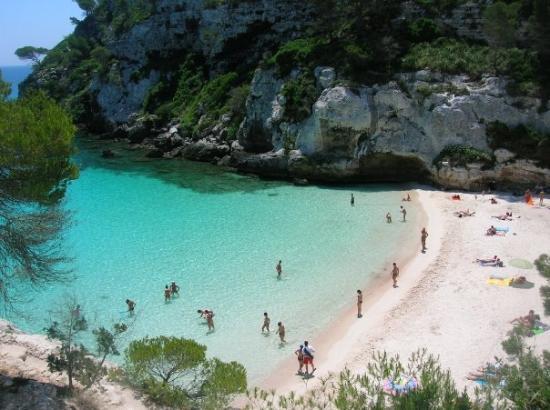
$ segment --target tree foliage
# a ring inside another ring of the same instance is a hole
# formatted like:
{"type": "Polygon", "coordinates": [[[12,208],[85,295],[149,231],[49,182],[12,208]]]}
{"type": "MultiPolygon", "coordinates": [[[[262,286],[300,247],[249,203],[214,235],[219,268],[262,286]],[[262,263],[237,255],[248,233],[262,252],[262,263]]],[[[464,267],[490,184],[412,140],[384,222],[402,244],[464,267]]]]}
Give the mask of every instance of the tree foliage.
{"type": "Polygon", "coordinates": [[[40,63],[40,57],[46,54],[49,50],[45,48],[41,47],[25,46],[20,48],[16,49],[15,54],[22,60],[29,60],[36,64],[40,63]]]}
{"type": "Polygon", "coordinates": [[[131,342],[125,353],[125,368],[132,383],[143,389],[150,399],[159,404],[183,408],[192,403],[203,408],[221,408],[227,405],[232,395],[246,390],[246,372],[243,366],[235,362],[225,363],[217,359],[206,360],[206,347],[192,340],[173,337],[160,336],[153,338],[147,337],[143,339],[131,342]]]}
{"type": "Polygon", "coordinates": [[[516,35],[516,30],[518,22],[518,15],[521,5],[520,1],[508,3],[503,1],[497,1],[488,5],[483,14],[484,22],[484,30],[490,42],[490,44],[499,47],[511,47],[515,45],[516,35]]]}
{"type": "Polygon", "coordinates": [[[0,69],[0,103],[7,100],[8,97],[11,93],[11,84],[3,80],[2,73],[0,69]]]}
{"type": "Polygon", "coordinates": [[[60,248],[59,234],[66,221],[66,216],[56,204],[62,198],[68,181],[77,176],[78,170],[70,158],[73,151],[73,137],[75,129],[68,115],[50,99],[39,93],[14,101],[0,101],[0,305],[5,308],[11,305],[17,298],[17,287],[23,283],[37,286],[63,277],[67,270],[60,269],[60,264],[67,261],[60,248]]]}

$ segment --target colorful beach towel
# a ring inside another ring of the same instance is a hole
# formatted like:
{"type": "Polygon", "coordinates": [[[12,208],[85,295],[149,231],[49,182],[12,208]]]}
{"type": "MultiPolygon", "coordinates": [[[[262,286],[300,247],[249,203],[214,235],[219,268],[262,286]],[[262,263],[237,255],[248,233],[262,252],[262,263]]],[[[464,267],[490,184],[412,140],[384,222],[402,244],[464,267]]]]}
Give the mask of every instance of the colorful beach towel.
{"type": "Polygon", "coordinates": [[[501,278],[503,279],[497,278],[491,278],[487,279],[487,284],[491,285],[502,286],[510,286],[510,285],[513,280],[512,278],[501,278]]]}
{"type": "Polygon", "coordinates": [[[534,335],[539,335],[545,332],[546,331],[550,330],[550,326],[538,320],[535,322],[535,326],[532,330],[532,331],[534,335]]]}
{"type": "Polygon", "coordinates": [[[508,227],[497,227],[494,229],[498,232],[508,232],[510,228],[508,227]]]}
{"type": "Polygon", "coordinates": [[[408,376],[399,376],[395,378],[390,377],[384,380],[382,386],[384,391],[387,393],[395,396],[405,394],[418,388],[419,384],[418,380],[414,377],[408,376]]]}

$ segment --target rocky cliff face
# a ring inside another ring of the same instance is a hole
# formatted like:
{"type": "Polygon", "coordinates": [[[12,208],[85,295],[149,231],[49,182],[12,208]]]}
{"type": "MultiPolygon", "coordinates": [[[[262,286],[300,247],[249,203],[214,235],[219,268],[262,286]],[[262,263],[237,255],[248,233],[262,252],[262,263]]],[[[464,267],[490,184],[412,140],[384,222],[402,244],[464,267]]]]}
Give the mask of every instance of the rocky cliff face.
{"type": "Polygon", "coordinates": [[[306,2],[295,0],[270,0],[228,3],[212,8],[203,0],[159,0],[155,14],[107,45],[120,64],[110,69],[116,72],[118,80],[96,78],[92,87],[97,96],[97,101],[106,120],[112,124],[120,124],[128,122],[132,114],[139,113],[149,90],[157,84],[160,78],[160,65],[172,65],[172,71],[176,72],[182,56],[192,53],[203,55],[211,71],[221,73],[239,64],[248,64],[253,67],[261,58],[264,50],[294,38],[305,29],[310,19],[311,9],[306,2]]]}
{"type": "MultiPolygon", "coordinates": [[[[92,70],[87,86],[72,78],[75,70],[85,70],[83,66],[45,67],[34,73],[30,81],[40,88],[44,84],[69,84],[54,90],[61,100],[74,93],[82,107],[84,121],[89,128],[108,129],[111,137],[124,138],[147,149],[149,157],[184,158],[211,162],[272,176],[328,181],[381,181],[428,180],[447,186],[474,189],[495,181],[501,185],[550,185],[550,170],[541,167],[545,153],[550,158],[549,139],[532,150],[536,158],[498,144],[489,134],[488,127],[495,122],[511,127],[521,125],[544,134],[550,133],[550,114],[536,98],[511,96],[507,91],[509,79],[503,76],[485,76],[474,80],[465,75],[450,76],[426,70],[396,73],[391,80],[350,82],[340,66],[310,68],[316,64],[296,63],[290,74],[284,74],[267,58],[289,40],[310,36],[319,12],[312,3],[296,0],[229,1],[183,0],[155,0],[151,14],[119,33],[99,21],[99,16],[91,15],[77,26],[75,35],[94,39],[87,53],[92,61],[98,49],[108,56],[101,73],[92,70]],[[202,92],[212,80],[229,73],[239,78],[231,91],[247,90],[246,109],[237,115],[226,101],[219,101],[214,115],[209,115],[205,97],[194,103],[189,97],[174,110],[175,90],[185,79],[183,88],[189,94],[202,92]],[[316,96],[312,105],[304,99],[309,116],[299,121],[289,119],[289,104],[285,97],[284,85],[304,78],[313,79],[316,96]],[[148,111],[146,102],[154,97],[160,100],[154,107],[170,106],[172,119],[162,119],[148,111]],[[475,155],[459,160],[445,155],[451,147],[472,150],[475,155]],[[196,55],[201,63],[181,73],[185,57],[196,55]],[[201,86],[193,88],[195,73],[200,74],[201,86]],[[195,110],[186,118],[188,105],[195,110]]],[[[391,30],[423,36],[445,35],[458,40],[484,42],[483,11],[491,1],[456,2],[455,8],[435,12],[425,2],[403,1],[391,22],[391,30]]],[[[364,58],[373,50],[364,51],[358,42],[350,46],[351,59],[364,58]]],[[[318,39],[323,37],[323,28],[316,27],[318,39]]],[[[75,41],[70,48],[84,47],[75,41]]],[[[320,19],[330,25],[326,15],[320,19]]],[[[115,3],[104,0],[105,7],[115,3]]]]}
{"type": "Polygon", "coordinates": [[[298,124],[289,124],[281,121],[284,111],[284,99],[280,93],[281,81],[273,77],[273,72],[260,70],[256,73],[247,105],[247,114],[239,142],[248,151],[262,147],[272,147],[264,153],[253,155],[241,151],[234,154],[236,166],[261,172],[312,179],[351,180],[403,180],[426,178],[447,186],[475,189],[494,180],[512,184],[550,184],[550,170],[536,167],[534,161],[514,160],[515,154],[500,150],[497,154],[495,167],[486,169],[476,162],[457,168],[443,159],[438,165],[433,162],[447,146],[467,146],[492,154],[487,135],[487,124],[497,121],[511,127],[523,124],[545,133],[550,132],[550,112],[539,113],[540,100],[526,97],[512,97],[506,93],[506,80],[489,76],[479,81],[470,81],[466,76],[446,76],[426,71],[400,74],[395,81],[382,85],[351,87],[334,85],[321,75],[334,79],[334,69],[320,67],[317,71],[317,81],[323,88],[309,118],[298,124]],[[285,145],[289,140],[292,144],[289,150],[285,145]]]}

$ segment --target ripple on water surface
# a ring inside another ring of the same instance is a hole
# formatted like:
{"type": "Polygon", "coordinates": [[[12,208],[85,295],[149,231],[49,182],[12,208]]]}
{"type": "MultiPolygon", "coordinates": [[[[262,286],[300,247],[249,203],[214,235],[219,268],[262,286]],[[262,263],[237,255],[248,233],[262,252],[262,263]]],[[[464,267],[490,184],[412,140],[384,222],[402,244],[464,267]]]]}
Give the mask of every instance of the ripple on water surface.
{"type": "MultiPolygon", "coordinates": [[[[106,160],[99,158],[99,146],[86,142],[77,158],[81,168],[80,178],[71,184],[66,197],[66,207],[74,213],[74,223],[66,234],[67,251],[74,258],[73,265],[76,278],[69,285],[54,284],[32,295],[32,300],[21,307],[27,318],[11,318],[26,330],[41,331],[47,322],[50,310],[65,294],[74,293],[94,322],[103,324],[126,318],[124,299],[129,298],[137,302],[136,315],[127,338],[160,335],[173,335],[195,339],[208,346],[208,352],[225,360],[236,360],[246,365],[251,381],[257,380],[290,355],[300,341],[312,337],[354,299],[356,289],[365,285],[373,274],[387,268],[388,257],[417,234],[406,230],[408,223],[385,224],[385,213],[390,210],[397,221],[401,195],[398,187],[376,185],[344,188],[309,186],[303,187],[224,172],[213,166],[179,161],[143,161],[138,153],[121,150],[121,158],[106,160]],[[209,334],[196,312],[201,307],[215,310],[216,332],[209,334]],[[166,304],[163,298],[163,287],[173,280],[181,286],[180,297],[166,304]],[[274,330],[279,319],[286,324],[288,345],[280,347],[274,330]],[[272,334],[266,337],[260,333],[263,311],[268,311],[272,321],[272,334]],[[278,258],[283,260],[283,280],[277,280],[274,268],[278,258]],[[354,192],[356,206],[352,208],[349,202],[350,192],[354,192]]],[[[418,214],[410,203],[409,216],[413,224],[418,214]]]]}

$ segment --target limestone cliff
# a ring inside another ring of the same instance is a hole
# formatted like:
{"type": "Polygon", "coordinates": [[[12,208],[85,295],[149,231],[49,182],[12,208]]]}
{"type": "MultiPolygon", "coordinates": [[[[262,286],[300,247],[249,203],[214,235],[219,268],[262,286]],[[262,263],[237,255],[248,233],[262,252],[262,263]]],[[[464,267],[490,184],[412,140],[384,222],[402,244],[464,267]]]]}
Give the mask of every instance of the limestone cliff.
{"type": "Polygon", "coordinates": [[[82,126],[105,137],[124,138],[146,149],[149,157],[198,159],[272,176],[327,181],[379,181],[428,180],[447,186],[471,189],[494,185],[550,185],[550,113],[546,104],[545,77],[537,71],[544,59],[544,49],[536,49],[536,20],[545,21],[540,11],[524,7],[513,22],[517,28],[504,45],[499,21],[486,25],[492,1],[386,1],[344,2],[337,0],[155,0],[123,1],[97,0],[85,19],[78,23],[74,34],[49,53],[22,88],[41,88],[65,104],[82,126]]]}

